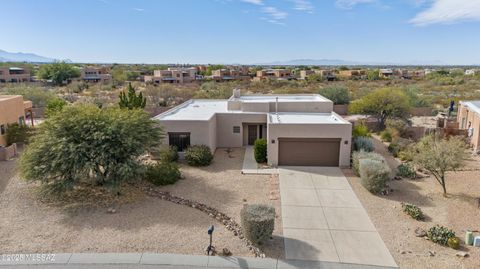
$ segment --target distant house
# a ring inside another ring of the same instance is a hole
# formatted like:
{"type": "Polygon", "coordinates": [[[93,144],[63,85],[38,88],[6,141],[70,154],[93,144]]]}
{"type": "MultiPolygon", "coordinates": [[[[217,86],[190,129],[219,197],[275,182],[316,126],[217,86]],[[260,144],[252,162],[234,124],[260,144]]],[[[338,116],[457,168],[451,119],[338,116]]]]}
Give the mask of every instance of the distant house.
{"type": "Polygon", "coordinates": [[[6,146],[6,132],[8,128],[8,125],[13,123],[26,124],[29,120],[33,126],[32,101],[24,101],[22,95],[0,95],[0,146],[6,146]]]}
{"type": "Polygon", "coordinates": [[[366,70],[355,69],[353,70],[340,70],[338,73],[338,77],[343,78],[352,79],[357,79],[366,78],[367,73],[366,70]]]}
{"type": "Polygon", "coordinates": [[[292,71],[289,69],[266,69],[258,71],[257,70],[256,76],[253,81],[261,81],[270,79],[281,80],[290,80],[297,79],[292,75],[292,71]]]}
{"type": "Polygon", "coordinates": [[[218,148],[240,147],[254,144],[256,139],[265,138],[267,142],[268,163],[273,166],[281,165],[302,166],[339,166],[346,167],[350,166],[351,140],[351,124],[333,111],[333,102],[318,94],[284,95],[241,95],[240,90],[235,89],[232,96],[227,100],[190,100],[155,117],[163,125],[166,135],[163,143],[172,146],[176,146],[181,153],[190,146],[203,144],[209,146],[212,151],[218,148]]]}
{"type": "Polygon", "coordinates": [[[112,82],[112,77],[109,73],[109,69],[106,67],[86,67],[81,69],[81,75],[80,79],[86,82],[99,83],[104,83],[106,84],[112,82]]]}
{"type": "Polygon", "coordinates": [[[457,119],[458,125],[459,123],[459,128],[464,130],[468,130],[468,136],[470,140],[471,145],[473,145],[475,151],[480,151],[480,100],[476,101],[460,101],[460,104],[458,108],[457,119]]]}
{"type": "Polygon", "coordinates": [[[475,75],[476,74],[476,70],[472,69],[468,69],[466,70],[465,71],[465,75],[475,75]]]}
{"type": "Polygon", "coordinates": [[[30,70],[24,68],[16,67],[0,67],[0,83],[12,83],[29,82],[31,79],[31,75],[30,70]]]}
{"type": "Polygon", "coordinates": [[[335,80],[336,76],[336,74],[334,70],[327,70],[319,69],[316,69],[312,70],[301,70],[300,73],[300,79],[303,79],[308,80],[308,77],[312,75],[319,75],[324,79],[330,81],[331,81],[335,80]]]}
{"type": "Polygon", "coordinates": [[[394,73],[392,69],[379,69],[379,77],[382,78],[389,78],[393,77],[394,73]]]}
{"type": "Polygon", "coordinates": [[[238,67],[228,67],[223,69],[213,70],[212,73],[211,79],[212,79],[218,82],[222,81],[239,80],[250,80],[251,78],[248,73],[248,67],[247,69],[238,67]]]}
{"type": "Polygon", "coordinates": [[[180,84],[189,83],[193,82],[197,80],[197,74],[198,70],[194,67],[189,67],[187,68],[169,68],[166,70],[154,70],[153,76],[145,76],[144,78],[145,82],[149,83],[160,84],[168,83],[173,84],[180,84]]]}

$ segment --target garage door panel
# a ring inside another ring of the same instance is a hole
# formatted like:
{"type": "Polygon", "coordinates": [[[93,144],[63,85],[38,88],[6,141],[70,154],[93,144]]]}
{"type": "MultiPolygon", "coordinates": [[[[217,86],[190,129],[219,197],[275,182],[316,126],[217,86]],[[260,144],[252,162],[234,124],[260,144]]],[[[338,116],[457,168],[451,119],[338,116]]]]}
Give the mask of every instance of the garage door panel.
{"type": "Polygon", "coordinates": [[[319,138],[281,138],[279,141],[279,165],[298,166],[339,166],[340,144],[341,139],[319,138]]]}

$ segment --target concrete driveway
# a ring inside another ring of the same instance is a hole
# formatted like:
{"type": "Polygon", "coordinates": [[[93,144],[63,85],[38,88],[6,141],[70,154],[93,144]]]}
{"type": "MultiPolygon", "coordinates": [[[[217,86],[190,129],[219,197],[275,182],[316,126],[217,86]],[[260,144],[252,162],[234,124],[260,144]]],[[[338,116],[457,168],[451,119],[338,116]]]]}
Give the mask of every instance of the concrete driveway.
{"type": "Polygon", "coordinates": [[[383,266],[388,267],[398,267],[385,245],[362,205],[356,196],[347,180],[339,168],[333,167],[281,167],[279,171],[280,187],[286,259],[322,261],[383,266]]]}

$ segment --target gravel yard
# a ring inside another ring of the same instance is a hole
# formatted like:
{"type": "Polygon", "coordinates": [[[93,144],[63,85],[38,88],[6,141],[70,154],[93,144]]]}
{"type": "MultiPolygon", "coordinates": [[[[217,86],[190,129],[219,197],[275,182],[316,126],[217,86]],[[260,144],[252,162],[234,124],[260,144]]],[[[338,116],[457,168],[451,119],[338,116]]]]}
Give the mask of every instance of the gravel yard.
{"type": "MultiPolygon", "coordinates": [[[[364,189],[359,180],[350,169],[345,169],[344,172],[357,195],[368,212],[370,217],[400,268],[430,268],[443,269],[452,268],[475,269],[480,268],[480,248],[469,247],[459,250],[469,252],[470,257],[460,258],[455,255],[458,251],[438,245],[422,238],[416,237],[414,231],[418,226],[425,230],[436,224],[442,225],[454,230],[463,243],[465,230],[480,230],[480,211],[476,199],[480,197],[480,171],[465,171],[448,174],[447,183],[447,191],[451,194],[449,198],[443,198],[441,188],[434,178],[428,177],[415,180],[395,180],[390,183],[390,187],[395,191],[387,196],[374,196],[364,189]],[[402,211],[400,202],[406,202],[414,204],[420,207],[426,215],[425,221],[421,222],[413,220],[402,211]],[[429,255],[429,251],[435,252],[434,256],[429,255]]],[[[376,140],[376,151],[386,156],[390,156],[387,160],[391,166],[395,166],[395,159],[391,157],[382,143],[376,140]]],[[[466,169],[478,169],[479,159],[469,161],[466,169]]]]}
{"type": "MultiPolygon", "coordinates": [[[[137,188],[128,188],[122,192],[124,196],[131,198],[128,202],[116,204],[116,213],[108,213],[106,206],[78,206],[71,207],[55,205],[39,201],[34,191],[35,185],[26,183],[14,175],[15,161],[0,162],[0,253],[90,252],[155,252],[193,254],[203,255],[208,242],[207,228],[211,225],[215,225],[214,244],[219,251],[227,247],[235,256],[253,256],[242,241],[236,237],[221,224],[201,211],[143,195],[137,188]]],[[[251,175],[245,176],[240,174],[243,158],[243,149],[236,149],[229,153],[219,148],[216,153],[214,163],[207,168],[194,168],[183,165],[181,169],[185,177],[174,185],[161,188],[174,194],[212,206],[234,218],[239,222],[239,212],[244,203],[268,203],[276,206],[279,214],[279,200],[270,200],[270,190],[278,187],[276,177],[251,175]]],[[[283,255],[283,241],[278,238],[282,231],[280,218],[278,218],[274,239],[264,246],[267,256],[276,257],[283,255]]]]}

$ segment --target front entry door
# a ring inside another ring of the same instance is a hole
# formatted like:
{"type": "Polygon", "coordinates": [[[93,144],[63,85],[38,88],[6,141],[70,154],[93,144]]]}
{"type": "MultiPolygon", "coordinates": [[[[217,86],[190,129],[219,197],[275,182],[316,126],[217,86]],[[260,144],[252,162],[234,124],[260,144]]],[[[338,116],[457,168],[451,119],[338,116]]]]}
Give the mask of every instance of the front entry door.
{"type": "Polygon", "coordinates": [[[248,145],[254,145],[254,143],[257,138],[257,130],[258,126],[256,125],[248,125],[248,145]]]}

